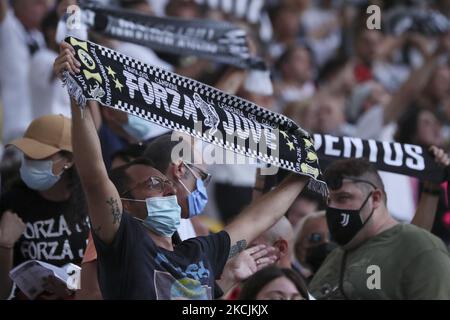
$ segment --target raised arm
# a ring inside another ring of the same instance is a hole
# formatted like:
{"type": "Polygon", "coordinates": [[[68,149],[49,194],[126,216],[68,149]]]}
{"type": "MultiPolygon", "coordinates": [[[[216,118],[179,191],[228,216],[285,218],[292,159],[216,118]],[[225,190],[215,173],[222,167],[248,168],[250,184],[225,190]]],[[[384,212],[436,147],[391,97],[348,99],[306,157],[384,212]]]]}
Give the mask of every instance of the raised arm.
{"type": "Polygon", "coordinates": [[[404,44],[407,39],[407,35],[393,36],[388,35],[383,38],[383,39],[377,52],[378,54],[378,58],[381,60],[388,60],[390,57],[396,50],[401,48],[404,44]]]}
{"type": "Polygon", "coordinates": [[[424,189],[421,194],[419,202],[414,216],[411,222],[413,224],[428,231],[431,231],[434,222],[439,200],[439,195],[440,189],[439,185],[434,184],[425,182],[424,189]]]}
{"type": "Polygon", "coordinates": [[[449,36],[443,36],[440,41],[439,45],[433,53],[426,55],[426,58],[422,66],[413,71],[410,75],[408,79],[393,96],[391,101],[388,106],[386,106],[384,113],[384,123],[388,124],[392,122],[396,122],[410,104],[418,98],[429,81],[439,62],[439,57],[444,53],[448,53],[450,45],[449,36]]]}
{"type": "Polygon", "coordinates": [[[413,71],[408,79],[393,96],[391,101],[385,109],[384,116],[384,123],[388,124],[392,122],[396,122],[405,111],[410,104],[419,96],[428,82],[437,65],[437,56],[433,55],[427,59],[421,67],[413,71]]]}
{"type": "Polygon", "coordinates": [[[225,227],[231,239],[231,245],[229,259],[241,251],[252,241],[262,233],[268,229],[282,217],[297,197],[309,180],[309,178],[301,175],[292,174],[288,176],[275,188],[254,201],[245,209],[239,215],[234,221],[225,227]]]}
{"type": "MultiPolygon", "coordinates": [[[[71,100],[72,116],[72,142],[74,159],[87,200],[89,215],[91,222],[92,231],[104,242],[108,244],[112,242],[120,224],[122,213],[122,204],[117,190],[109,178],[103,161],[100,142],[91,113],[90,108],[85,108],[83,113],[74,100],[71,100]]],[[[75,60],[73,47],[63,41],[60,48],[60,54],[54,63],[55,73],[60,74],[62,70],[67,70],[71,73],[79,72],[79,63],[75,60]]],[[[95,103],[89,100],[88,105],[95,103]]]]}
{"type": "MultiPolygon", "coordinates": [[[[439,183],[427,182],[427,180],[424,184],[422,192],[420,196],[420,200],[415,214],[411,222],[411,223],[428,231],[431,231],[435,218],[438,205],[441,188],[439,183]]],[[[437,163],[443,166],[447,166],[450,165],[450,161],[448,155],[441,149],[434,146],[430,147],[430,151],[434,156],[437,163]]]]}

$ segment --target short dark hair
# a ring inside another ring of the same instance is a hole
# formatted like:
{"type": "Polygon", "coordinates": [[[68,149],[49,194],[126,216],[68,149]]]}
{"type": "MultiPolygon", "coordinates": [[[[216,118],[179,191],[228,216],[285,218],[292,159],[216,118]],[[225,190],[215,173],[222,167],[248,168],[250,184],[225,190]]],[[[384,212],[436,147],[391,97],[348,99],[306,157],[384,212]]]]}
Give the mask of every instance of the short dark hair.
{"type": "Polygon", "coordinates": [[[176,141],[172,141],[171,133],[168,133],[157,138],[148,145],[142,156],[154,163],[154,168],[165,174],[169,166],[172,162],[171,156],[173,148],[180,143],[180,140],[176,141]]]}
{"type": "Polygon", "coordinates": [[[140,157],[128,163],[113,169],[109,173],[109,178],[116,188],[120,196],[122,196],[129,190],[130,186],[131,180],[127,173],[127,169],[135,165],[143,165],[155,168],[153,162],[149,159],[142,157],[140,157]]]}
{"type": "Polygon", "coordinates": [[[326,206],[326,202],[325,202],[323,197],[318,193],[313,191],[308,188],[304,188],[297,198],[296,200],[303,199],[309,200],[309,201],[317,203],[318,207],[318,210],[324,210],[326,206]]]}
{"type": "Polygon", "coordinates": [[[250,277],[244,282],[238,298],[240,300],[256,300],[257,295],[262,289],[266,285],[277,278],[284,277],[288,278],[294,284],[301,295],[307,300],[309,300],[309,296],[308,292],[307,287],[301,276],[295,271],[290,269],[285,268],[281,268],[275,265],[273,265],[260,270],[254,274],[250,277]]]}
{"type": "Polygon", "coordinates": [[[344,159],[335,161],[330,164],[327,168],[324,173],[324,179],[327,184],[332,184],[335,180],[340,180],[344,177],[350,177],[359,178],[367,180],[373,184],[385,194],[385,190],[384,185],[380,176],[377,170],[371,162],[364,158],[360,158],[356,159],[352,158],[353,159],[344,159]]]}

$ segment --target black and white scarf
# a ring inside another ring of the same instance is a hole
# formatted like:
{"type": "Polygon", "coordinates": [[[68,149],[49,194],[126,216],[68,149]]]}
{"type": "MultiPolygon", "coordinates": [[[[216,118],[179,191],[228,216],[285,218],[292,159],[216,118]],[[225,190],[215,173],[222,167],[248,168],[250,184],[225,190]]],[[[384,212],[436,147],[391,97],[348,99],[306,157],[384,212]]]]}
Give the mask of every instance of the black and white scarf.
{"type": "Polygon", "coordinates": [[[314,134],[315,151],[316,149],[322,169],[326,167],[332,162],[340,159],[351,158],[365,158],[372,162],[378,170],[416,177],[420,180],[438,183],[442,182],[448,178],[448,168],[444,168],[436,163],[434,159],[428,151],[421,146],[394,142],[368,140],[352,137],[338,137],[327,135],[314,134]]]}
{"type": "Polygon", "coordinates": [[[75,99],[80,106],[86,106],[86,100],[95,100],[106,106],[132,114],[167,128],[188,134],[192,136],[234,152],[251,158],[255,158],[272,165],[311,177],[308,188],[326,196],[328,191],[326,185],[321,179],[321,172],[311,136],[287,117],[270,111],[238,97],[227,94],[219,90],[196,81],[150,65],[145,64],[108,48],[69,36],[66,41],[72,45],[76,52],[76,58],[81,64],[81,72],[75,75],[65,72],[63,79],[68,88],[69,95],[75,99]]]}
{"type": "Polygon", "coordinates": [[[116,8],[107,7],[87,2],[81,2],[82,14],[82,22],[86,24],[88,28],[108,37],[145,46],[157,51],[179,55],[191,55],[234,66],[245,69],[266,70],[266,65],[262,59],[252,56],[248,45],[245,30],[227,22],[195,19],[188,20],[170,17],[156,17],[140,14],[132,11],[116,8]]]}
{"type": "Polygon", "coordinates": [[[266,43],[272,40],[273,34],[272,24],[269,17],[265,3],[265,0],[195,0],[195,2],[214,10],[218,10],[232,16],[234,18],[241,19],[252,25],[259,25],[259,38],[266,43]]]}

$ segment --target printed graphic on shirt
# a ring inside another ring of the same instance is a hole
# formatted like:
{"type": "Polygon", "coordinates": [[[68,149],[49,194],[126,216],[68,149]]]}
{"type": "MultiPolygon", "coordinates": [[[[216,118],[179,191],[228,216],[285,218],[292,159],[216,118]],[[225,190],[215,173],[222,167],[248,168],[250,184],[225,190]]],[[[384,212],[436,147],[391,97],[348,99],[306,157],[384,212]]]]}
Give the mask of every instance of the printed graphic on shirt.
{"type": "Polygon", "coordinates": [[[196,263],[189,264],[184,270],[179,267],[175,267],[167,258],[164,254],[158,253],[155,260],[157,264],[167,270],[175,270],[182,278],[176,279],[170,272],[155,270],[154,275],[154,284],[156,296],[158,300],[212,300],[212,288],[206,284],[210,281],[210,272],[204,265],[203,260],[196,263]]]}
{"type": "Polygon", "coordinates": [[[212,300],[211,288],[206,285],[202,285],[199,281],[187,277],[177,280],[169,273],[155,270],[154,277],[154,283],[157,300],[212,300]]]}
{"type": "Polygon", "coordinates": [[[47,261],[77,260],[83,258],[84,247],[78,247],[78,244],[71,243],[71,239],[79,238],[78,234],[84,232],[77,223],[71,230],[63,214],[46,220],[40,220],[26,223],[26,228],[23,234],[23,239],[20,243],[20,252],[23,257],[27,259],[33,259],[47,261]]]}

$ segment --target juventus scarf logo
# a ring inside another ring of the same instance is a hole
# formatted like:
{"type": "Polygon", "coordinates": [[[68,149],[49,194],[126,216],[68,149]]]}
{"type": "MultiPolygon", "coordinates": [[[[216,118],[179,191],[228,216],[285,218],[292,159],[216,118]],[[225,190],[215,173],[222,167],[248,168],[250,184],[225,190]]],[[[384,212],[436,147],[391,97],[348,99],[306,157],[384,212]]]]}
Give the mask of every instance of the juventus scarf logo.
{"type": "Polygon", "coordinates": [[[158,51],[174,54],[192,55],[245,69],[266,69],[265,63],[260,59],[251,56],[247,42],[245,30],[226,22],[203,20],[187,20],[176,18],[166,18],[148,16],[121,9],[113,9],[89,3],[80,3],[83,10],[83,21],[90,29],[112,38],[145,46],[158,51]]]}
{"type": "Polygon", "coordinates": [[[86,100],[95,100],[106,106],[132,114],[167,128],[185,133],[228,150],[304,175],[311,177],[308,187],[326,197],[328,189],[322,180],[318,160],[311,137],[287,117],[270,111],[238,97],[232,96],[199,82],[141,62],[109,49],[87,41],[83,41],[69,36],[66,40],[76,50],[76,58],[81,64],[80,73],[72,75],[65,71],[63,79],[68,88],[69,93],[82,107],[86,105],[86,100]]]}

